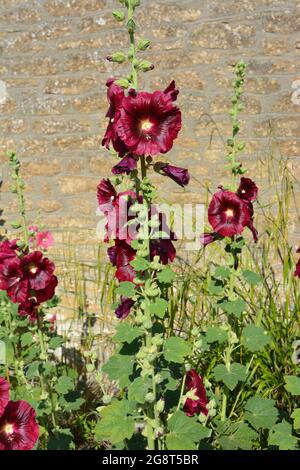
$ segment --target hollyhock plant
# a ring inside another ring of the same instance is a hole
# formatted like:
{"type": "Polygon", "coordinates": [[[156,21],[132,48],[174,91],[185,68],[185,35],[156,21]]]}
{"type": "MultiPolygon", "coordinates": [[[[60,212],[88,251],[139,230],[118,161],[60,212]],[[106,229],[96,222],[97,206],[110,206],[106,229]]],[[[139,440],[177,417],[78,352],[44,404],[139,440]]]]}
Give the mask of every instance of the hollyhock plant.
{"type": "Polygon", "coordinates": [[[4,240],[4,241],[0,243],[0,264],[4,262],[4,261],[8,259],[12,259],[17,257],[17,248],[18,250],[17,241],[19,240],[4,240]]]}
{"type": "Polygon", "coordinates": [[[22,401],[9,401],[0,419],[0,450],[15,450],[24,451],[33,449],[39,437],[39,427],[36,421],[36,416],[35,411],[26,401],[20,400],[22,401]]]}
{"type": "Polygon", "coordinates": [[[171,149],[176,138],[181,128],[181,113],[178,107],[174,106],[170,93],[166,93],[159,91],[155,91],[154,93],[142,92],[137,93],[133,96],[128,96],[123,99],[122,104],[121,115],[116,125],[118,134],[129,150],[137,155],[156,155],[160,153],[166,153],[171,149]]]}
{"type": "Polygon", "coordinates": [[[9,399],[9,392],[10,386],[8,382],[2,377],[0,377],[0,417],[3,415],[5,408],[8,403],[9,399]]]}
{"type": "Polygon", "coordinates": [[[208,414],[208,407],[207,409],[208,400],[202,378],[197,374],[196,370],[192,369],[187,374],[186,379],[186,383],[185,381],[187,391],[192,391],[197,399],[191,398],[187,398],[184,405],[184,411],[186,415],[191,417],[195,415],[201,413],[207,416],[208,414]]]}
{"type": "Polygon", "coordinates": [[[38,248],[43,248],[41,249],[48,250],[54,243],[54,238],[51,232],[47,231],[43,232],[38,232],[36,235],[36,244],[38,248]]]}

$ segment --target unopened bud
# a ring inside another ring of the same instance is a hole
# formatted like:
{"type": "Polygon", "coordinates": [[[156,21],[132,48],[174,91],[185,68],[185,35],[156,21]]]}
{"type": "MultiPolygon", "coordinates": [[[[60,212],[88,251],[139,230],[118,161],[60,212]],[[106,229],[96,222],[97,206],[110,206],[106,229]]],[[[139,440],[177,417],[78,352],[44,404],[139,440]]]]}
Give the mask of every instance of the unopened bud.
{"type": "Polygon", "coordinates": [[[123,63],[126,59],[126,57],[124,53],[120,52],[117,52],[111,55],[107,56],[107,60],[111,62],[119,63],[123,63]]]}
{"type": "Polygon", "coordinates": [[[145,51],[150,45],[150,40],[139,40],[138,45],[138,50],[143,51],[145,51]]]}
{"type": "Polygon", "coordinates": [[[158,413],[162,413],[163,412],[165,407],[165,403],[163,399],[160,399],[157,403],[156,408],[158,413]]]}
{"type": "Polygon", "coordinates": [[[154,403],[155,398],[154,394],[151,392],[150,392],[146,394],[145,398],[146,402],[152,403],[153,401],[154,403]]]}
{"type": "Polygon", "coordinates": [[[122,12],[118,10],[114,10],[112,13],[115,19],[120,22],[125,20],[125,14],[122,12]]]}
{"type": "Polygon", "coordinates": [[[136,68],[139,70],[143,72],[146,72],[154,69],[154,65],[150,62],[145,60],[146,61],[141,61],[136,64],[136,68]]]}

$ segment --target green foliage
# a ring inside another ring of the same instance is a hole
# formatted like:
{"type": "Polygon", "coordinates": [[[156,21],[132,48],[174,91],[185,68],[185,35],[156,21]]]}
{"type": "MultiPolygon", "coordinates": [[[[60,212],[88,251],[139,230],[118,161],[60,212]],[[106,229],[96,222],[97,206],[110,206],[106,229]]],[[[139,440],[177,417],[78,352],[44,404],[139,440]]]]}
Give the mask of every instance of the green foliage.
{"type": "Polygon", "coordinates": [[[130,416],[131,408],[129,403],[126,399],[121,401],[114,401],[109,405],[101,409],[101,420],[97,424],[95,430],[95,438],[99,441],[106,440],[114,444],[121,442],[132,437],[135,428],[134,423],[134,419],[130,416]]]}
{"type": "Polygon", "coordinates": [[[287,391],[291,393],[293,395],[300,396],[300,377],[292,376],[285,376],[284,378],[286,383],[285,387],[287,391]]]}
{"type": "Polygon", "coordinates": [[[278,412],[275,406],[275,401],[271,399],[268,399],[261,397],[256,396],[249,399],[245,405],[245,418],[256,430],[263,429],[269,429],[276,423],[278,416],[278,412]]]}
{"type": "Polygon", "coordinates": [[[252,324],[249,324],[243,329],[241,341],[244,346],[251,352],[262,351],[266,345],[270,342],[270,337],[267,333],[262,327],[258,327],[252,324]]]}
{"type": "Polygon", "coordinates": [[[245,366],[241,364],[237,363],[231,363],[228,368],[222,364],[217,365],[214,369],[214,376],[217,381],[222,381],[232,392],[239,382],[246,380],[247,374],[247,370],[245,366]]]}
{"type": "Polygon", "coordinates": [[[121,388],[128,386],[130,382],[129,378],[133,372],[134,360],[133,356],[122,355],[120,354],[116,354],[111,356],[107,363],[102,367],[102,371],[107,374],[111,380],[117,380],[121,388]]]}
{"type": "Polygon", "coordinates": [[[165,341],[164,348],[164,355],[166,360],[172,362],[181,364],[190,353],[191,355],[191,347],[189,343],[182,338],[176,337],[170,337],[165,341]]]}
{"type": "Polygon", "coordinates": [[[170,419],[168,425],[170,431],[166,438],[166,442],[168,450],[193,450],[197,449],[198,445],[201,440],[210,436],[211,431],[207,428],[203,426],[194,418],[190,418],[185,415],[182,411],[177,411],[179,412],[174,413],[170,419]]]}
{"type": "Polygon", "coordinates": [[[286,421],[277,424],[271,429],[268,442],[270,446],[275,446],[279,448],[279,450],[294,450],[298,449],[299,451],[299,446],[297,446],[297,438],[292,435],[292,426],[286,421]]]}

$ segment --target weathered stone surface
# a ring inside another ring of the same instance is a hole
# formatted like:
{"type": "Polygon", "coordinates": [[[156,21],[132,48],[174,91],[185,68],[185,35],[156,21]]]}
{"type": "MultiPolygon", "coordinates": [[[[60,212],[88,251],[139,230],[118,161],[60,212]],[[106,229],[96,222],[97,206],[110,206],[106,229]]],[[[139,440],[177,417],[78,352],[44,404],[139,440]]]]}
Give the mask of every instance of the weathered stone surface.
{"type": "Polygon", "coordinates": [[[250,47],[254,45],[255,37],[255,28],[253,25],[233,23],[234,22],[222,23],[212,23],[203,24],[191,34],[189,43],[193,46],[204,47],[210,49],[222,49],[250,47]]]}
{"type": "Polygon", "coordinates": [[[98,11],[104,8],[106,4],[106,0],[68,0],[70,1],[62,0],[47,0],[45,3],[45,7],[49,14],[55,16],[61,17],[62,16],[77,16],[84,15],[89,12],[98,11]]]}
{"type": "Polygon", "coordinates": [[[92,91],[95,87],[97,82],[95,78],[91,77],[73,78],[63,78],[47,80],[44,90],[45,94],[78,95],[84,93],[88,91],[92,91]]]}
{"type": "Polygon", "coordinates": [[[83,120],[63,119],[53,118],[52,119],[42,120],[38,120],[33,123],[32,127],[36,134],[45,134],[49,135],[56,134],[67,134],[71,133],[74,134],[84,132],[89,132],[91,129],[91,122],[83,120]]]}

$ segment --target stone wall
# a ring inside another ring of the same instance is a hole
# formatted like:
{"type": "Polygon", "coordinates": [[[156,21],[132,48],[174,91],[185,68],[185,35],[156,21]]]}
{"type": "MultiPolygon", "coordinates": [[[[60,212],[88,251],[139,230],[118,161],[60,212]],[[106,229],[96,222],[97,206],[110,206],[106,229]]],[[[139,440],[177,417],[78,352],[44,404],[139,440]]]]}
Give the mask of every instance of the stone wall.
{"type": "MultiPolygon", "coordinates": [[[[95,257],[95,228],[97,223],[95,189],[100,178],[109,175],[113,159],[99,146],[106,125],[105,114],[107,108],[105,81],[119,69],[104,59],[108,53],[127,48],[127,37],[122,27],[111,15],[111,10],[118,7],[117,0],[0,0],[0,157],[3,183],[1,191],[2,218],[8,222],[16,213],[16,202],[10,193],[5,153],[7,149],[16,150],[23,161],[23,173],[27,183],[27,203],[31,214],[41,209],[43,224],[55,232],[58,253],[62,259],[66,248],[76,247],[76,256],[83,261],[95,257]]],[[[262,186],[267,178],[266,165],[256,163],[270,152],[270,137],[278,152],[291,159],[291,170],[299,178],[300,138],[300,105],[292,104],[293,82],[300,79],[300,0],[143,0],[137,18],[142,36],[153,41],[152,47],[144,56],[155,64],[155,70],[141,77],[141,85],[151,90],[166,86],[173,77],[181,90],[179,104],[183,112],[183,130],[168,158],[175,163],[189,168],[193,176],[192,182],[186,191],[158,176],[154,178],[161,186],[161,194],[177,202],[204,200],[206,182],[214,188],[226,178],[224,168],[224,143],[230,130],[229,110],[233,66],[241,57],[249,64],[242,133],[248,145],[242,159],[262,186]]]]}

